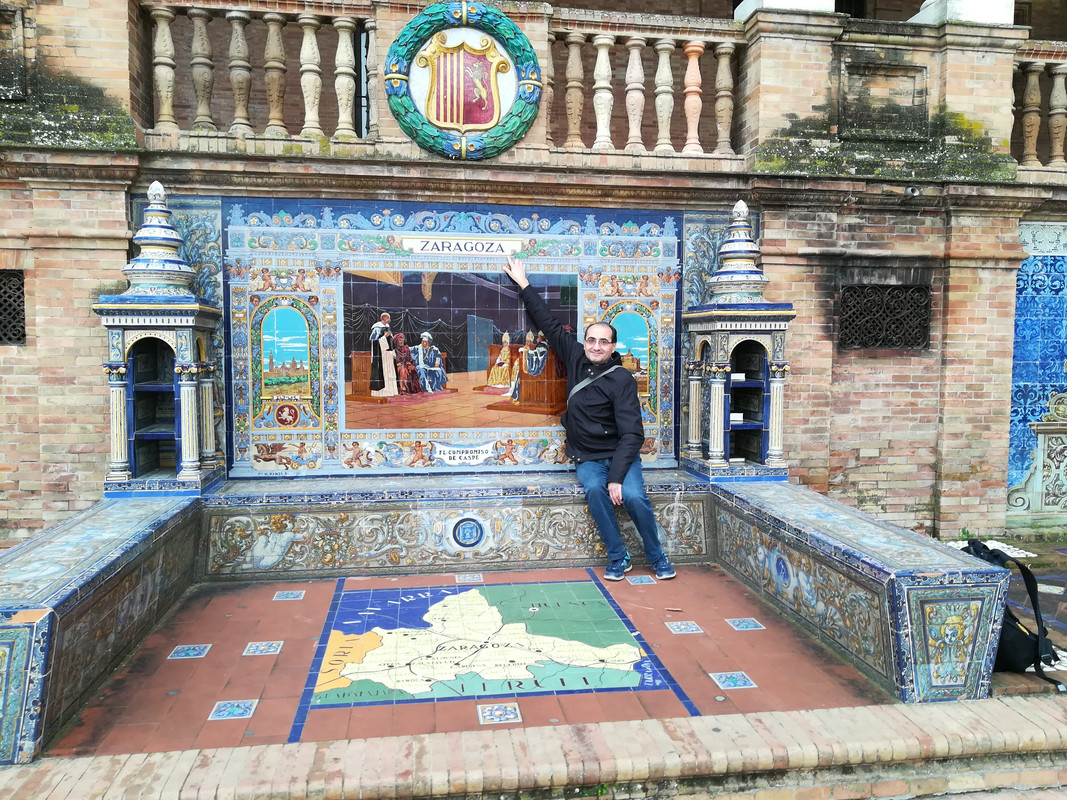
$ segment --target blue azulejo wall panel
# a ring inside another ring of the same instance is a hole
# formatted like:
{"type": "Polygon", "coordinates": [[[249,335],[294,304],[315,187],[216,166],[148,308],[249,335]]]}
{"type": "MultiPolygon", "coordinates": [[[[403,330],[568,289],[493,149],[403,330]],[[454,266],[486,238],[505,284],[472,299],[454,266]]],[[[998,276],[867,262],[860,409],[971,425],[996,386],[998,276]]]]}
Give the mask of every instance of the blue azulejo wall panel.
{"type": "Polygon", "coordinates": [[[1040,514],[1067,512],[1067,495],[1054,489],[1060,480],[1058,440],[1067,428],[1063,398],[1067,390],[1067,225],[1048,223],[1025,223],[1020,226],[1020,239],[1025,250],[1031,254],[1020,266],[1017,278],[1011,405],[1008,481],[1009,487],[1009,520],[1040,514]]]}
{"type": "Polygon", "coordinates": [[[536,329],[531,328],[514,286],[501,270],[509,254],[527,262],[532,282],[563,322],[579,332],[592,322],[608,321],[619,330],[619,352],[638,384],[646,432],[643,460],[663,467],[675,464],[676,339],[681,272],[677,214],[611,210],[366,203],[257,198],[223,200],[225,292],[228,322],[231,476],[379,473],[406,471],[554,469],[565,461],[559,416],[566,403],[566,375],[536,329]]]}

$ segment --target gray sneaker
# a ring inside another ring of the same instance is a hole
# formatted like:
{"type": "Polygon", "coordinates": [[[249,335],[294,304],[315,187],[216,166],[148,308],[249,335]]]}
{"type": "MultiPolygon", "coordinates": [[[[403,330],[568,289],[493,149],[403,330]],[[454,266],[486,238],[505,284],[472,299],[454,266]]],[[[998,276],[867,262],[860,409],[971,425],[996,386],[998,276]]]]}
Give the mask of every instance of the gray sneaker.
{"type": "Polygon", "coordinates": [[[621,581],[626,573],[632,570],[632,564],[630,556],[627,554],[621,559],[613,560],[605,570],[604,577],[606,580],[617,581],[621,581]]]}
{"type": "Polygon", "coordinates": [[[676,572],[666,555],[662,555],[660,559],[651,566],[657,579],[662,580],[670,579],[676,577],[676,572]]]}

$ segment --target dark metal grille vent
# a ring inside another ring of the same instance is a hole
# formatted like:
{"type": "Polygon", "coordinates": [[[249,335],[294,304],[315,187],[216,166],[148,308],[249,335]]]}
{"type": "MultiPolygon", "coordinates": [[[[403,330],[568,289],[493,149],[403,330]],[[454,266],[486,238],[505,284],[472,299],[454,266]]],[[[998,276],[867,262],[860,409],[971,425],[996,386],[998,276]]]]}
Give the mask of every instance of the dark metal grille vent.
{"type": "Polygon", "coordinates": [[[931,292],[928,286],[849,285],[842,288],[840,306],[840,324],[839,345],[845,349],[884,348],[893,349],[916,349],[927,348],[930,342],[931,292]]]}
{"type": "Polygon", "coordinates": [[[21,345],[26,343],[24,280],[22,271],[0,270],[0,345],[21,345]]]}

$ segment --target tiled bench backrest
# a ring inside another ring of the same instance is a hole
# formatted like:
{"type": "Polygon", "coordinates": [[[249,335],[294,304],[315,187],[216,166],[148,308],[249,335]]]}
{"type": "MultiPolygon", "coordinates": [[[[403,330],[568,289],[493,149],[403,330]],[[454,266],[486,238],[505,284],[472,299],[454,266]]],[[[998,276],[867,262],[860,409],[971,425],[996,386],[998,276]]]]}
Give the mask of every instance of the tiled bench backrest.
{"type": "Polygon", "coordinates": [[[906,703],[987,697],[1009,578],[1008,571],[983,562],[918,533],[891,525],[814,492],[785,482],[752,482],[713,485],[715,538],[719,563],[906,703]]]}

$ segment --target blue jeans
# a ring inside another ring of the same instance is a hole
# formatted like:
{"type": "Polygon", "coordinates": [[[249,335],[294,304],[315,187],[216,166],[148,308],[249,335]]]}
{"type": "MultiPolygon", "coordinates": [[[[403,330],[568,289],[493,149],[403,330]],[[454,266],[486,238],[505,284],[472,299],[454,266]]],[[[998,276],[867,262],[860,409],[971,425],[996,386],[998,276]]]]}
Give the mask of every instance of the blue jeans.
{"type": "MultiPolygon", "coordinates": [[[[576,474],[584,490],[589,509],[612,561],[623,558],[627,553],[607,486],[607,479],[611,459],[580,461],[576,467],[576,474]]],[[[623,504],[641,536],[646,557],[652,565],[663,555],[659,539],[659,528],[655,518],[652,504],[644,485],[640,459],[636,458],[622,481],[623,504]]]]}

